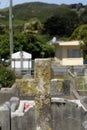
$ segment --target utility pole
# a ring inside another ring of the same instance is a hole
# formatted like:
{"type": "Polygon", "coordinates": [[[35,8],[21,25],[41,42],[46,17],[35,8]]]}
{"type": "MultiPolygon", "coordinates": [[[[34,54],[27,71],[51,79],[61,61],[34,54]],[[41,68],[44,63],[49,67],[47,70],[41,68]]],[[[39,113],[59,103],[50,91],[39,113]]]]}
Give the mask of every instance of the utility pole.
{"type": "Polygon", "coordinates": [[[12,17],[12,0],[10,0],[9,11],[9,25],[10,37],[10,60],[12,61],[13,48],[13,30],[12,17]]]}

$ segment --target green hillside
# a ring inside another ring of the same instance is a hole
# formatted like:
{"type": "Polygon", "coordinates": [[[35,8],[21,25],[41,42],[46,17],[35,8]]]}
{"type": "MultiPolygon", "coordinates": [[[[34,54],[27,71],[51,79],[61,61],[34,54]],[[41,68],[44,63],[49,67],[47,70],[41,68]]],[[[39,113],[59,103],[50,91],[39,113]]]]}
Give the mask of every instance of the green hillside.
{"type": "MultiPolygon", "coordinates": [[[[48,18],[55,14],[60,12],[60,11],[64,9],[62,8],[70,8],[76,11],[75,9],[77,9],[77,7],[75,4],[73,7],[68,5],[63,4],[63,5],[50,4],[38,2],[33,2],[29,3],[26,3],[14,6],[13,9],[13,19],[14,25],[18,25],[23,24],[27,21],[29,21],[29,19],[36,17],[42,22],[46,21],[48,18]]],[[[9,9],[8,8],[0,10],[0,15],[5,17],[0,18],[0,23],[3,24],[7,24],[8,26],[9,16],[9,9]]]]}
{"type": "MultiPolygon", "coordinates": [[[[57,5],[41,3],[37,2],[32,2],[34,3],[26,3],[14,6],[13,9],[13,14],[14,18],[13,20],[15,24],[19,24],[23,23],[27,21],[31,18],[37,17],[37,18],[41,20],[41,22],[45,21],[46,19],[54,14],[59,6],[57,5]]],[[[0,10],[0,14],[3,16],[6,16],[0,19],[0,23],[4,23],[7,24],[9,19],[9,11],[7,7],[6,9],[4,9],[0,10]]]]}

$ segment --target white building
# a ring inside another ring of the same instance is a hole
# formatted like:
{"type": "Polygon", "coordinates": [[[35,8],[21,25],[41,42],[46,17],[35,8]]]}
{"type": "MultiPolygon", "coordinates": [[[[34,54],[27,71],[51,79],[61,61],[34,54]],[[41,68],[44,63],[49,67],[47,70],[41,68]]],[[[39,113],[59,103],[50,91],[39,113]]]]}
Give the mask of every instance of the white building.
{"type": "Polygon", "coordinates": [[[51,41],[51,44],[55,46],[55,57],[58,58],[59,61],[61,65],[66,66],[81,65],[83,65],[83,58],[81,54],[80,46],[80,42],[78,41],[64,41],[66,42],[62,41],[56,41],[55,39],[55,42],[51,41]]]}
{"type": "Polygon", "coordinates": [[[32,55],[31,54],[24,51],[19,51],[17,52],[12,54],[12,57],[11,68],[17,70],[22,70],[20,71],[27,70],[31,70],[32,66],[32,55]]]}

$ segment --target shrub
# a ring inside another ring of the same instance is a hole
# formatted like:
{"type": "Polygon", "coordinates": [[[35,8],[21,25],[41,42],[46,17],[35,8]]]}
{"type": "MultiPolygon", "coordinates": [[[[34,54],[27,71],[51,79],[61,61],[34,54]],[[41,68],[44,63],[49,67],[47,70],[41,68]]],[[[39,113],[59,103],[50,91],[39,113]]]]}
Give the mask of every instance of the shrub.
{"type": "Polygon", "coordinates": [[[8,69],[1,64],[0,65],[0,83],[2,86],[3,87],[9,87],[9,88],[14,84],[15,80],[16,76],[15,78],[15,75],[13,71],[8,69]]]}

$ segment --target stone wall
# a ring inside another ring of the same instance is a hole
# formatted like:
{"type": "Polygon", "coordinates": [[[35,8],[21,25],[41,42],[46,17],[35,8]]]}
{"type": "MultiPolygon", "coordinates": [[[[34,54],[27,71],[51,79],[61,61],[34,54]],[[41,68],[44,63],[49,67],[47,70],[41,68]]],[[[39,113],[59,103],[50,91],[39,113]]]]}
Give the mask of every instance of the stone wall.
{"type": "Polygon", "coordinates": [[[19,96],[35,96],[36,93],[36,89],[38,85],[38,82],[34,79],[17,79],[16,81],[17,87],[19,91],[19,96]]]}
{"type": "MultiPolygon", "coordinates": [[[[28,111],[23,114],[20,114],[20,113],[14,116],[11,116],[10,114],[10,110],[5,104],[1,107],[0,108],[0,122],[1,130],[74,130],[86,130],[87,122],[87,113],[83,108],[78,106],[75,102],[71,102],[65,99],[64,102],[60,99],[60,101],[56,102],[57,101],[53,102],[52,103],[52,99],[49,105],[47,102],[47,104],[43,101],[44,102],[43,105],[40,109],[37,109],[37,112],[35,107],[30,108],[28,111]]],[[[86,103],[85,104],[87,108],[87,106],[86,99],[85,99],[80,102],[86,103]]]]}
{"type": "Polygon", "coordinates": [[[67,96],[69,99],[71,96],[70,84],[70,80],[66,80],[62,79],[64,80],[58,79],[53,79],[51,80],[50,89],[50,94],[52,98],[53,96],[56,97],[58,96],[59,98],[60,96],[63,97],[67,96]]]}
{"type": "Polygon", "coordinates": [[[35,70],[34,74],[34,78],[27,79],[23,78],[25,79],[17,79],[16,81],[17,87],[19,90],[19,95],[22,96],[34,96],[36,97],[42,95],[47,95],[49,94],[51,96],[57,96],[61,95],[63,96],[65,95],[70,96],[71,93],[70,82],[69,80],[63,80],[65,79],[60,80],[56,78],[57,79],[50,79],[52,78],[51,75],[51,59],[47,58],[48,59],[35,59],[35,63],[34,67],[35,65],[34,70],[35,70]]]}
{"type": "MultiPolygon", "coordinates": [[[[9,121],[5,126],[7,125],[8,126],[6,130],[10,130],[10,128],[13,130],[73,130],[73,128],[76,130],[83,130],[82,124],[85,120],[86,122],[86,114],[83,113],[85,113],[81,108],[79,109],[75,103],[68,103],[70,102],[62,103],[51,103],[51,96],[58,96],[62,95],[63,96],[65,95],[70,96],[70,83],[67,79],[67,81],[60,81],[56,79],[51,79],[51,61],[48,57],[47,59],[36,59],[35,62],[35,67],[34,78],[26,79],[27,78],[21,79],[17,79],[16,82],[17,87],[18,91],[18,96],[23,98],[21,99],[23,99],[26,97],[30,96],[34,97],[35,103],[35,107],[31,109],[27,112],[24,114],[19,116],[18,114],[15,116],[11,117],[11,124],[12,125],[8,124],[10,121],[10,119],[9,110],[7,115],[6,116],[4,112],[3,115],[7,118],[4,120],[8,120],[9,121]],[[76,121],[75,119],[76,117],[76,121]]],[[[0,119],[2,122],[1,118],[0,119]]],[[[4,128],[3,130],[5,130],[4,128]]]]}
{"type": "Polygon", "coordinates": [[[0,104],[6,103],[5,102],[10,100],[10,98],[15,96],[18,97],[18,90],[16,86],[16,84],[12,84],[14,85],[10,88],[1,88],[0,93],[0,104]]]}
{"type": "MultiPolygon", "coordinates": [[[[52,121],[52,130],[87,130],[83,128],[86,126],[84,126],[83,126],[85,121],[87,120],[87,114],[83,109],[79,108],[78,108],[76,104],[67,102],[68,103],[52,103],[51,107],[52,121]]],[[[86,125],[87,125],[87,123],[85,124],[86,125]]]]}

